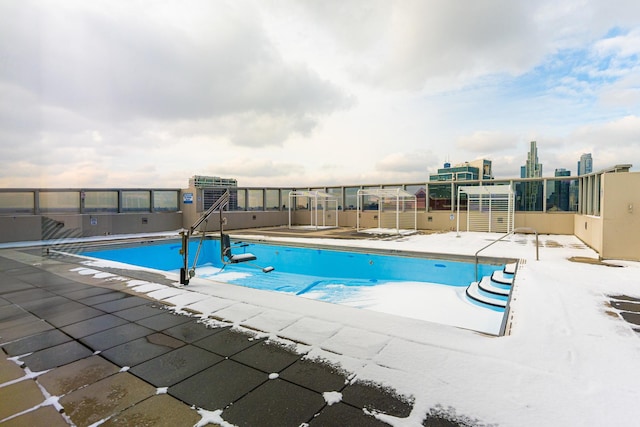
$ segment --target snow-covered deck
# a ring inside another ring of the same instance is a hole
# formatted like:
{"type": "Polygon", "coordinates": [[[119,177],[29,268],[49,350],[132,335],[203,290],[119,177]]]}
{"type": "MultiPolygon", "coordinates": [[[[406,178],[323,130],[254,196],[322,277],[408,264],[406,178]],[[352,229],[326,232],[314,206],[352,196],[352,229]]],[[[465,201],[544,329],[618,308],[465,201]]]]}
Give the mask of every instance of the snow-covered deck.
{"type": "MultiPolygon", "coordinates": [[[[413,412],[407,420],[380,415],[381,419],[398,426],[419,426],[425,413],[435,406],[452,407],[459,414],[501,426],[634,425],[640,417],[640,369],[637,362],[640,352],[640,335],[608,303],[608,295],[627,295],[640,297],[640,263],[618,261],[619,268],[568,261],[571,256],[597,258],[597,254],[573,236],[541,236],[540,260],[536,262],[533,236],[515,235],[490,247],[482,255],[521,259],[511,301],[511,325],[508,337],[493,337],[463,329],[381,313],[222,284],[196,278],[185,288],[135,281],[128,282],[131,289],[175,305],[177,310],[188,309],[232,323],[235,327],[261,331],[274,340],[295,343],[311,357],[320,357],[339,364],[362,380],[370,380],[387,385],[415,399],[413,412]]],[[[500,235],[483,233],[444,233],[425,236],[415,235],[392,241],[322,239],[322,243],[391,249],[470,255],[500,235]]],[[[81,274],[94,274],[86,270],[99,265],[90,263],[76,271],[81,274]]],[[[286,241],[296,241],[300,238],[280,238],[286,241]]]]}

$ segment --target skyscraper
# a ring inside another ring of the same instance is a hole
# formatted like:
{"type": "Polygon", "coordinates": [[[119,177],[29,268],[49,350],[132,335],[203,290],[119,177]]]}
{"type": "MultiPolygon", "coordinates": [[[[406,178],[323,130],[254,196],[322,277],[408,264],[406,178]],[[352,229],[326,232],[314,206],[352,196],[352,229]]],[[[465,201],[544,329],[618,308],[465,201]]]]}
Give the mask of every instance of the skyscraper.
{"type": "MultiPolygon", "coordinates": [[[[548,207],[550,206],[554,209],[560,211],[570,211],[570,188],[571,180],[557,180],[553,182],[553,192],[550,198],[551,203],[548,203],[548,207]]],[[[569,171],[563,168],[555,170],[555,176],[559,177],[563,176],[568,177],[571,175],[569,171]]]]}
{"type": "Polygon", "coordinates": [[[585,153],[583,154],[582,154],[579,161],[578,160],[577,169],[577,174],[578,176],[587,174],[592,172],[592,157],[591,153],[585,153]]]}
{"type": "MultiPolygon", "coordinates": [[[[520,185],[519,198],[519,202],[520,210],[527,211],[542,210],[542,203],[543,191],[542,182],[525,182],[520,185]]],[[[537,178],[542,177],[542,164],[538,163],[537,146],[536,141],[530,141],[530,151],[528,152],[526,164],[521,167],[521,178],[537,178]]]]}

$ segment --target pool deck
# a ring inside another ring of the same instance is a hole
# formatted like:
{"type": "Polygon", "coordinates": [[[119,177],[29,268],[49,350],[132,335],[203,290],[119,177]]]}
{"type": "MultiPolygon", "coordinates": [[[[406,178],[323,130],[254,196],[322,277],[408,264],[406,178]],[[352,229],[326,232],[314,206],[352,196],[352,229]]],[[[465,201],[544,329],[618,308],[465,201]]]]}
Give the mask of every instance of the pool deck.
{"type": "MultiPolygon", "coordinates": [[[[48,255],[39,248],[0,249],[0,422],[4,425],[120,425],[145,424],[175,426],[216,425],[259,426],[430,425],[466,425],[513,422],[512,411],[523,411],[522,425],[534,425],[542,419],[549,425],[567,425],[548,407],[553,423],[526,408],[544,412],[543,403],[524,399],[511,409],[497,408],[481,411],[485,397],[478,396],[478,405],[463,406],[454,396],[463,390],[444,381],[437,370],[461,368],[460,361],[481,366],[529,364],[526,369],[539,376],[544,369],[527,360],[508,360],[494,357],[492,346],[502,347],[505,340],[540,339],[544,332],[532,333],[530,310],[521,303],[529,291],[515,292],[513,337],[496,338],[457,328],[313,301],[194,279],[188,288],[179,288],[171,278],[147,271],[122,270],[83,264],[73,257],[48,255]],[[423,399],[423,388],[432,389],[439,396],[423,399]],[[518,334],[519,327],[529,335],[518,334]]],[[[494,257],[507,253],[522,260],[523,273],[518,280],[533,285],[532,275],[544,269],[548,275],[567,267],[566,254],[593,259],[593,252],[571,236],[544,236],[540,263],[536,265],[530,238],[519,237],[487,252],[494,257]]],[[[628,296],[616,290],[610,295],[600,293],[601,313],[597,313],[604,330],[620,331],[620,339],[632,350],[640,350],[640,291],[628,296]]],[[[353,245],[400,248],[412,238],[375,238],[353,235],[353,230],[272,230],[245,230],[234,234],[284,238],[329,239],[350,239],[353,245]]],[[[466,242],[449,235],[422,236],[439,242],[433,249],[447,246],[455,253],[473,252],[496,235],[482,235],[466,242]]],[[[615,269],[595,263],[586,265],[590,274],[617,271],[620,280],[633,273],[628,269],[615,269]]],[[[487,385],[466,384],[464,390],[472,395],[487,385]]],[[[636,392],[620,377],[622,396],[636,392]]],[[[576,327],[575,334],[601,334],[590,325],[585,332],[576,327]]],[[[618,418],[612,414],[603,418],[621,425],[618,418]]],[[[625,408],[634,419],[638,409],[625,408]]],[[[636,263],[625,263],[638,271],[636,263]]],[[[635,372],[627,381],[634,384],[635,372]]]]}

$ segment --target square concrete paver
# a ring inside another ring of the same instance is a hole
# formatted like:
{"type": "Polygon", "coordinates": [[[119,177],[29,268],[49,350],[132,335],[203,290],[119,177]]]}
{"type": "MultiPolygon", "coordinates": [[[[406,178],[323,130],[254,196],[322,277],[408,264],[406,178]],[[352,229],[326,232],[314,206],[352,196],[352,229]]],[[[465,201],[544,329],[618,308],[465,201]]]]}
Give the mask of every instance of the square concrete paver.
{"type": "Polygon", "coordinates": [[[67,342],[73,339],[56,328],[50,330],[3,345],[4,350],[11,356],[23,355],[23,354],[35,352],[46,348],[67,342]]]}
{"type": "Polygon", "coordinates": [[[128,296],[126,293],[114,291],[109,291],[111,292],[80,299],[79,302],[80,302],[86,305],[93,306],[104,303],[124,298],[128,296]]]}
{"type": "Polygon", "coordinates": [[[201,417],[195,409],[191,409],[190,407],[174,398],[165,394],[153,396],[111,418],[101,425],[102,427],[120,426],[124,427],[135,426],[176,427],[191,427],[197,424],[201,417]]]}
{"type": "Polygon", "coordinates": [[[194,320],[193,321],[180,324],[165,330],[162,332],[185,342],[190,343],[220,332],[225,330],[228,328],[211,328],[194,320]]]}
{"type": "Polygon", "coordinates": [[[256,339],[251,335],[246,334],[229,329],[226,329],[220,332],[193,343],[195,345],[223,356],[228,357],[248,348],[262,341],[261,339],[256,339]]]}
{"type": "Polygon", "coordinates": [[[80,341],[94,350],[98,350],[102,351],[147,335],[155,332],[138,324],[128,323],[100,332],[84,337],[80,341]]]}
{"type": "Polygon", "coordinates": [[[1,423],[3,427],[17,427],[36,426],[59,427],[69,427],[69,425],[60,413],[55,410],[53,406],[44,406],[1,423]]]}
{"type": "Polygon", "coordinates": [[[8,303],[0,308],[0,326],[4,322],[6,322],[26,316],[30,315],[25,309],[17,305],[7,302],[8,303]]]}
{"type": "Polygon", "coordinates": [[[122,325],[128,323],[126,320],[111,314],[104,314],[99,316],[68,325],[60,328],[60,329],[74,338],[78,339],[87,336],[122,325]]]}
{"type": "Polygon", "coordinates": [[[222,409],[248,393],[264,382],[268,381],[268,375],[260,371],[230,360],[223,361],[169,388],[168,393],[184,401],[208,410],[222,409]]]}
{"type": "Polygon", "coordinates": [[[121,366],[134,366],[185,345],[185,343],[170,336],[159,333],[155,333],[111,348],[101,353],[101,356],[121,366]]]}
{"type": "Polygon", "coordinates": [[[294,383],[299,385],[321,393],[332,391],[340,391],[345,387],[347,380],[346,374],[327,364],[321,362],[304,359],[300,359],[280,373],[280,377],[294,383]]]}
{"type": "MultiPolygon", "coordinates": [[[[318,427],[337,426],[378,427],[388,427],[390,425],[366,414],[362,409],[355,408],[346,404],[340,402],[329,406],[325,407],[318,416],[313,418],[308,426],[318,427]]],[[[449,426],[442,425],[441,427],[454,427],[453,425],[449,426]]]]}
{"type": "Polygon", "coordinates": [[[112,312],[112,314],[130,321],[136,321],[159,314],[161,311],[160,305],[156,304],[146,304],[118,311],[112,312]]]}
{"type": "Polygon", "coordinates": [[[95,305],[93,307],[107,312],[111,312],[118,311],[137,306],[142,305],[149,303],[149,300],[143,298],[132,296],[127,296],[127,297],[115,300],[110,301],[95,305]]]}
{"type": "Polygon", "coordinates": [[[222,357],[192,345],[187,345],[133,367],[130,372],[144,379],[157,387],[171,386],[221,361],[222,357]]]}
{"type": "Polygon", "coordinates": [[[350,384],[342,390],[343,397],[342,401],[358,408],[363,408],[369,410],[373,410],[401,418],[407,417],[410,413],[413,407],[413,403],[410,399],[399,396],[392,390],[384,389],[379,386],[361,382],[357,382],[353,384],[350,384]]]}
{"type": "Polygon", "coordinates": [[[30,379],[27,379],[10,385],[0,388],[0,420],[34,407],[40,404],[44,401],[44,396],[35,381],[30,379]]]}
{"type": "Polygon", "coordinates": [[[158,331],[162,331],[194,320],[188,316],[175,314],[171,312],[165,310],[159,314],[136,321],[136,323],[149,328],[158,331]]]}
{"type": "Polygon", "coordinates": [[[97,355],[94,355],[54,369],[38,377],[38,382],[51,394],[57,396],[62,396],[82,387],[84,387],[119,372],[121,368],[97,355]]]}
{"type": "Polygon", "coordinates": [[[54,316],[46,316],[46,320],[53,325],[59,328],[68,325],[86,320],[92,318],[100,316],[106,314],[102,311],[88,306],[83,306],[83,307],[69,312],[63,313],[58,314],[54,316]]]}
{"type": "Polygon", "coordinates": [[[0,384],[1,384],[21,378],[25,376],[25,372],[17,364],[12,361],[7,359],[7,356],[4,352],[0,351],[0,384]]]}
{"type": "Polygon", "coordinates": [[[302,357],[294,351],[273,343],[265,342],[261,342],[232,356],[232,359],[267,373],[278,373],[292,364],[302,357]]]}
{"type": "Polygon", "coordinates": [[[270,380],[236,402],[222,413],[222,418],[226,421],[239,427],[268,426],[299,426],[304,423],[308,423],[313,417],[326,404],[322,395],[280,379],[270,380]]]}
{"type": "Polygon", "coordinates": [[[75,391],[62,397],[59,402],[64,408],[65,412],[70,418],[73,423],[79,426],[87,426],[102,420],[152,396],[156,393],[156,389],[152,386],[130,374],[125,372],[121,372],[75,391]]]}
{"type": "Polygon", "coordinates": [[[54,327],[48,323],[34,316],[28,316],[9,322],[4,322],[0,323],[0,344],[7,343],[18,339],[23,338],[49,330],[54,329],[54,327]]]}
{"type": "Polygon", "coordinates": [[[68,342],[37,351],[21,359],[33,372],[38,372],[64,365],[86,357],[91,356],[93,352],[90,349],[75,341],[68,342]]]}

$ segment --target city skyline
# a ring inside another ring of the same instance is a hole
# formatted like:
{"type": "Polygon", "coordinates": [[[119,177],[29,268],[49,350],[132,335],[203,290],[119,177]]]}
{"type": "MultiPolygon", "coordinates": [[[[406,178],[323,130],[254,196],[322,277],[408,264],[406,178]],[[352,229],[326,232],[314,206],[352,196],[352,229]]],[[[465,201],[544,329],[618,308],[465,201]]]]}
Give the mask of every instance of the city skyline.
{"type": "Polygon", "coordinates": [[[592,153],[598,170],[624,162],[640,168],[640,3],[629,0],[545,1],[524,3],[496,0],[486,2],[362,0],[334,2],[300,2],[285,0],[127,2],[64,0],[48,2],[10,0],[0,3],[0,117],[0,187],[183,187],[190,176],[234,176],[240,186],[320,186],[426,181],[448,158],[459,164],[483,158],[492,159],[495,178],[517,177],[530,141],[537,141],[547,177],[557,168],[574,169],[581,154],[592,153]]]}

